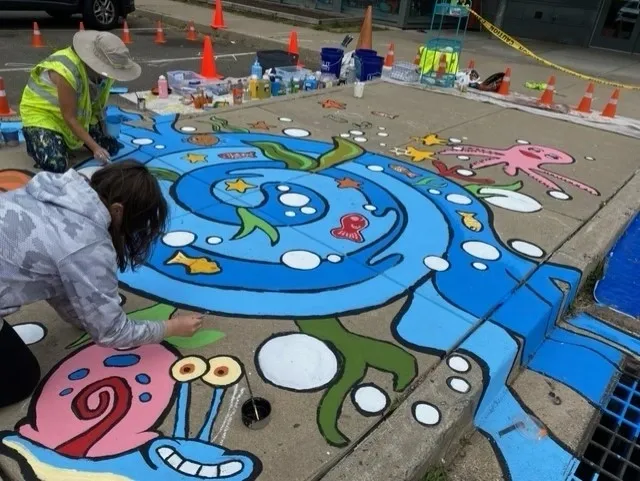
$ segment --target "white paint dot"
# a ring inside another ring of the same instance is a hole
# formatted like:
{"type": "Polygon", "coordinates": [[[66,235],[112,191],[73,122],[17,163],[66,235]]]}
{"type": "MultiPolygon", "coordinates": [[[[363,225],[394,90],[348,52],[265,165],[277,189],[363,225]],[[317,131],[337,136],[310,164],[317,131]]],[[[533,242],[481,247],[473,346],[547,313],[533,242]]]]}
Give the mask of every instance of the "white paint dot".
{"type": "Polygon", "coordinates": [[[525,241],[519,240],[513,240],[508,243],[514,250],[530,257],[539,258],[544,257],[544,251],[539,247],[531,243],[525,241]]]}
{"type": "Polygon", "coordinates": [[[549,195],[554,198],[560,200],[569,200],[571,197],[567,194],[565,192],[559,191],[549,191],[548,194],[549,195]]]}
{"type": "Polygon", "coordinates": [[[428,192],[434,195],[439,195],[442,193],[439,190],[435,189],[429,189],[428,192]]]}
{"type": "Polygon", "coordinates": [[[299,333],[293,333],[272,338],[259,348],[257,355],[257,361],[262,377],[272,384],[282,388],[302,391],[320,388],[329,383],[336,376],[338,369],[338,363],[335,355],[327,345],[314,337],[299,333]]]}
{"type": "Polygon", "coordinates": [[[384,392],[379,387],[371,385],[367,385],[365,386],[360,386],[355,390],[353,398],[354,402],[361,411],[371,414],[377,414],[383,412],[386,408],[388,404],[388,399],[384,392]]]}
{"type": "Polygon", "coordinates": [[[174,231],[168,233],[164,235],[162,239],[163,243],[171,247],[183,247],[191,244],[195,241],[196,237],[192,232],[186,231],[174,231]]]}
{"type": "Polygon", "coordinates": [[[132,140],[132,143],[136,145],[149,145],[153,143],[153,140],[148,138],[140,138],[132,140]]]}
{"type": "Polygon", "coordinates": [[[363,137],[354,137],[354,139],[353,140],[359,143],[363,143],[367,142],[367,138],[363,137]]]}
{"type": "Polygon", "coordinates": [[[426,267],[432,270],[437,271],[446,271],[450,266],[449,262],[441,257],[433,256],[426,256],[423,261],[426,267]]]}
{"type": "Polygon", "coordinates": [[[460,356],[456,355],[451,355],[447,360],[447,365],[453,370],[460,373],[464,373],[468,372],[471,368],[470,363],[464,358],[460,356]]]}
{"type": "Polygon", "coordinates": [[[185,132],[189,133],[194,132],[197,130],[195,127],[191,126],[184,126],[179,129],[183,132],[185,132]]]}
{"type": "Polygon", "coordinates": [[[471,199],[463,195],[459,194],[448,194],[445,198],[447,199],[446,200],[452,203],[462,205],[468,205],[472,203],[471,199]]]}
{"type": "Polygon", "coordinates": [[[487,265],[483,263],[479,262],[473,262],[472,265],[475,269],[482,271],[487,270],[487,265]]]}
{"type": "Polygon", "coordinates": [[[535,212],[541,210],[542,208],[541,204],[534,199],[521,193],[503,189],[488,187],[482,187],[478,192],[483,195],[485,201],[493,205],[509,210],[517,212],[535,212]]]}
{"type": "Polygon", "coordinates": [[[160,150],[162,150],[166,148],[166,146],[161,144],[157,144],[156,146],[155,144],[155,149],[160,150]]]}
{"type": "Polygon", "coordinates": [[[454,145],[453,150],[458,151],[462,151],[463,149],[463,147],[461,146],[455,146],[454,145]]]}
{"type": "Polygon", "coordinates": [[[292,211],[285,211],[285,216],[290,217],[295,217],[296,213],[292,211]]]}
{"type": "Polygon", "coordinates": [[[380,143],[379,145],[382,147],[386,147],[388,145],[385,143],[380,143]]]}
{"type": "Polygon", "coordinates": [[[308,215],[310,215],[316,213],[316,209],[312,207],[310,207],[306,206],[308,207],[303,207],[300,209],[301,213],[308,215]]]}
{"type": "Polygon", "coordinates": [[[448,379],[448,384],[451,389],[455,391],[463,394],[469,392],[471,387],[469,383],[465,379],[457,377],[452,377],[448,379]]]}
{"type": "Polygon", "coordinates": [[[206,242],[211,245],[217,245],[223,242],[222,238],[215,236],[211,236],[206,239],[206,242]]]}
{"type": "Polygon", "coordinates": [[[461,143],[462,141],[461,139],[457,138],[450,138],[447,140],[451,143],[461,143]]]}
{"type": "Polygon", "coordinates": [[[345,138],[349,138],[350,136],[350,134],[348,133],[342,133],[341,132],[340,137],[345,138]]]}
{"type": "Polygon", "coordinates": [[[283,204],[290,207],[300,207],[304,206],[310,202],[310,198],[305,195],[297,193],[284,193],[279,196],[279,201],[283,204]]]}
{"type": "Polygon", "coordinates": [[[342,261],[342,257],[336,254],[331,254],[327,256],[327,260],[330,262],[335,263],[341,262],[342,261]]]}
{"type": "Polygon", "coordinates": [[[461,138],[464,140],[468,140],[468,137],[464,136],[461,138]]]}
{"type": "Polygon", "coordinates": [[[40,324],[34,323],[24,323],[11,326],[25,344],[30,345],[34,344],[42,340],[46,335],[44,328],[40,324]]]}
{"type": "Polygon", "coordinates": [[[381,172],[384,170],[382,166],[376,165],[370,165],[366,167],[371,171],[377,172],[381,172]]]}
{"type": "Polygon", "coordinates": [[[283,130],[283,133],[288,136],[298,138],[306,137],[311,135],[310,132],[304,129],[296,128],[289,128],[283,130]]]}
{"type": "Polygon", "coordinates": [[[381,131],[387,130],[386,129],[386,128],[381,126],[377,128],[381,131]]]}
{"type": "Polygon", "coordinates": [[[474,175],[476,174],[472,171],[467,169],[458,169],[457,172],[460,175],[469,177],[474,175]]]}
{"type": "Polygon", "coordinates": [[[526,140],[522,140],[518,139],[520,140],[516,140],[517,143],[522,145],[526,145],[530,144],[530,142],[526,140]]]}
{"type": "Polygon", "coordinates": [[[377,208],[376,206],[369,204],[367,204],[363,206],[364,209],[371,212],[375,211],[377,208]]]}
{"type": "Polygon", "coordinates": [[[311,270],[316,268],[320,265],[321,259],[317,254],[308,251],[300,250],[292,250],[284,253],[281,258],[282,263],[291,268],[301,270],[311,270]]]}
{"type": "Polygon", "coordinates": [[[365,133],[359,130],[351,130],[348,132],[352,135],[357,136],[361,136],[365,133]]]}
{"type": "Polygon", "coordinates": [[[291,118],[285,117],[281,117],[278,119],[282,122],[289,123],[293,121],[291,118]]]}
{"type": "Polygon", "coordinates": [[[291,189],[288,186],[284,185],[278,185],[277,188],[278,191],[283,192],[287,192],[291,189]]]}
{"type": "Polygon", "coordinates": [[[585,158],[584,156],[585,160],[591,161],[595,161],[596,159],[594,157],[590,156],[585,156],[585,158]]]}
{"type": "Polygon", "coordinates": [[[441,418],[440,412],[436,407],[429,403],[423,402],[419,402],[414,404],[413,409],[413,415],[417,422],[423,425],[428,426],[432,426],[436,425],[440,422],[441,418]]]}
{"type": "Polygon", "coordinates": [[[469,254],[477,258],[487,260],[496,260],[500,258],[500,254],[499,250],[495,247],[491,245],[484,242],[478,241],[467,241],[462,244],[462,249],[469,254]]]}
{"type": "Polygon", "coordinates": [[[470,159],[470,157],[466,155],[458,155],[457,158],[459,160],[466,161],[470,159]]]}
{"type": "Polygon", "coordinates": [[[389,134],[386,132],[378,132],[377,135],[381,137],[388,137],[389,134]]]}

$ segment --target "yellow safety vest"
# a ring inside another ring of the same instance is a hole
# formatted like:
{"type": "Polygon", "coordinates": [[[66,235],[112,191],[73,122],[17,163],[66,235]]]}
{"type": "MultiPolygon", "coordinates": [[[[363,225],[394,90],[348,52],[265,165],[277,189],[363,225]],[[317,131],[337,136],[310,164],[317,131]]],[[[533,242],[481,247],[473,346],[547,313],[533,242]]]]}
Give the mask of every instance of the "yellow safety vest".
{"type": "Polygon", "coordinates": [[[110,91],[114,83],[114,79],[105,79],[98,87],[98,94],[92,103],[92,115],[90,123],[92,125],[94,125],[103,119],[104,110],[108,102],[110,91]]]}
{"type": "Polygon", "coordinates": [[[76,92],[77,100],[77,119],[84,128],[88,129],[95,112],[97,117],[106,104],[110,87],[114,81],[109,81],[102,83],[105,87],[92,106],[89,90],[89,83],[85,66],[72,48],[69,47],[54,53],[32,69],[28,83],[23,92],[20,106],[20,110],[23,126],[44,128],[60,133],[63,137],[67,146],[71,149],[77,149],[83,145],[83,141],[75,136],[64,120],[60,109],[57,88],[42,81],[41,76],[42,72],[46,70],[54,71],[63,77],[73,88],[76,92]]]}
{"type": "Polygon", "coordinates": [[[459,63],[459,54],[452,52],[446,52],[434,50],[429,50],[422,45],[419,49],[420,58],[419,67],[422,74],[427,74],[433,71],[437,71],[439,67],[440,57],[444,52],[447,64],[446,73],[449,74],[457,74],[459,63]]]}

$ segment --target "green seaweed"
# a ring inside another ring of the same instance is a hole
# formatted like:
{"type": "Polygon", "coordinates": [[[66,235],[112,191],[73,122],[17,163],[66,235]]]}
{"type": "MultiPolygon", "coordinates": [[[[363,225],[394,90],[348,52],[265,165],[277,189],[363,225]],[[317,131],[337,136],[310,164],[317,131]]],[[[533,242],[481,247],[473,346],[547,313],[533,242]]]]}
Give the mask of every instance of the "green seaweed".
{"type": "Polygon", "coordinates": [[[217,116],[212,116],[210,119],[213,131],[218,132],[225,130],[226,131],[238,133],[249,133],[250,131],[249,129],[232,125],[230,125],[226,119],[215,117],[217,116]]]}
{"type": "Polygon", "coordinates": [[[318,164],[317,160],[304,154],[293,151],[282,144],[276,142],[266,141],[257,141],[253,142],[248,142],[248,144],[261,150],[264,156],[272,160],[281,161],[285,162],[287,169],[308,171],[314,169],[318,164]]]}
{"type": "Polygon", "coordinates": [[[340,358],[340,371],[321,399],[317,413],[317,422],[321,433],[330,444],[339,447],[346,446],[350,440],[338,429],[338,421],[344,401],[353,387],[364,378],[369,367],[394,374],[394,391],[399,392],[404,391],[418,374],[416,359],[402,348],[386,341],[377,340],[348,331],[336,317],[295,321],[301,332],[323,341],[334,348],[340,358]]]}
{"type": "Polygon", "coordinates": [[[237,207],[236,211],[241,222],[241,226],[237,233],[233,236],[232,240],[239,240],[251,234],[257,229],[265,233],[270,240],[272,246],[276,245],[279,240],[279,234],[278,230],[266,221],[254,214],[245,207],[237,207]]]}
{"type": "Polygon", "coordinates": [[[361,146],[341,137],[334,137],[333,139],[334,147],[329,151],[321,155],[318,160],[318,166],[312,169],[314,171],[319,171],[354,159],[362,155],[365,151],[361,146]]]}
{"type": "Polygon", "coordinates": [[[180,178],[180,174],[174,171],[168,169],[151,167],[149,170],[159,181],[163,181],[174,182],[180,178]]]}
{"type": "Polygon", "coordinates": [[[496,195],[495,193],[489,194],[484,194],[479,191],[483,188],[492,188],[513,191],[519,191],[523,187],[523,183],[521,181],[517,181],[510,184],[498,185],[471,184],[464,187],[477,197],[482,198],[496,195]]]}

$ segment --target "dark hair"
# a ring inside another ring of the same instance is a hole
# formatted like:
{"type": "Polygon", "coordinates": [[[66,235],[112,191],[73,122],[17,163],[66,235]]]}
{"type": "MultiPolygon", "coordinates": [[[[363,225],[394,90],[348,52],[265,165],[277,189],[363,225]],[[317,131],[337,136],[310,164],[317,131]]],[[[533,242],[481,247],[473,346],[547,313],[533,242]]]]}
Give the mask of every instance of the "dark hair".
{"type": "Polygon", "coordinates": [[[164,230],[168,215],[168,207],[158,182],[148,169],[142,164],[132,160],[126,160],[110,164],[94,173],[91,179],[90,184],[108,208],[115,203],[121,203],[123,207],[123,216],[121,225],[117,226],[113,222],[109,228],[117,256],[118,267],[123,272],[130,266],[132,270],[143,264],[149,255],[153,243],[164,230]]]}

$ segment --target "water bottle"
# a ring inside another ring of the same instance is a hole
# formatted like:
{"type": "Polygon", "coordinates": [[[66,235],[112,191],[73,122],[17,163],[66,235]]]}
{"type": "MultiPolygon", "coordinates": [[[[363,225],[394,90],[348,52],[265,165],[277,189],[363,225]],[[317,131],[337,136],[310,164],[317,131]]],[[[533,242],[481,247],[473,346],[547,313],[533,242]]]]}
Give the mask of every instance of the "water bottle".
{"type": "Polygon", "coordinates": [[[272,96],[277,96],[281,95],[281,83],[279,78],[275,77],[271,85],[271,92],[272,96]]]}
{"type": "Polygon", "coordinates": [[[168,82],[165,76],[164,75],[160,75],[158,79],[158,94],[159,98],[165,99],[168,98],[168,82]]]}
{"type": "Polygon", "coordinates": [[[263,75],[263,72],[261,64],[259,62],[257,56],[255,60],[255,61],[251,68],[251,77],[256,76],[257,79],[261,79],[263,75]]]}

